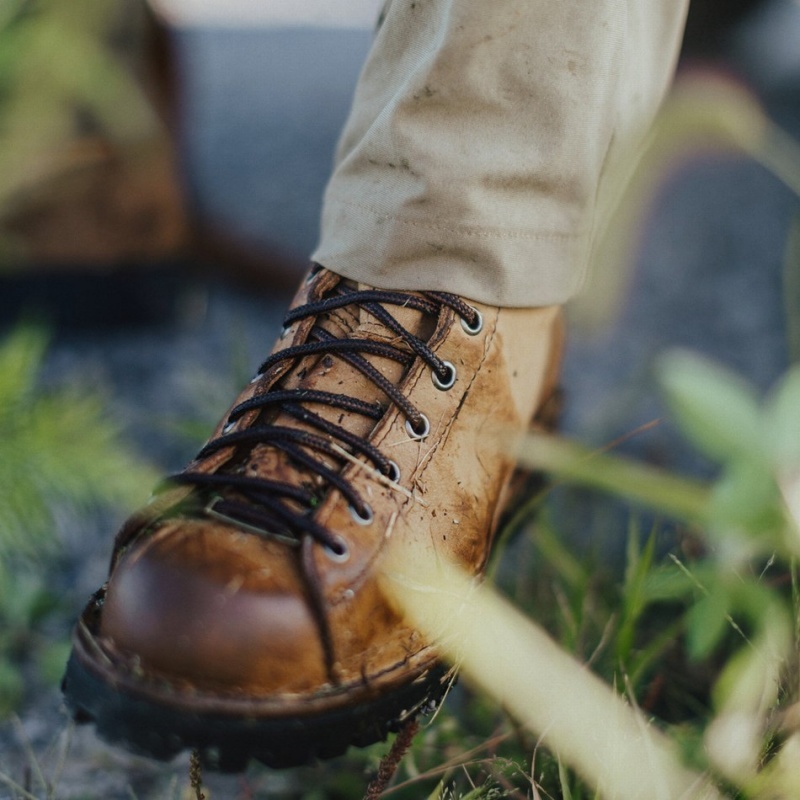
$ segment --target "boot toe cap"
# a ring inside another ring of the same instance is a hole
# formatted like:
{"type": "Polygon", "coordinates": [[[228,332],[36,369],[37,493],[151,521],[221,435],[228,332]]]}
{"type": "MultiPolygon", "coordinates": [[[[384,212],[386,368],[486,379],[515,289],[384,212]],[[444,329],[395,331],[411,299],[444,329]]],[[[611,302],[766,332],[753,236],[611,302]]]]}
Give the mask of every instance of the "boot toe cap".
{"type": "Polygon", "coordinates": [[[293,693],[311,690],[327,683],[324,654],[314,614],[306,598],[297,566],[286,549],[224,527],[195,523],[161,531],[124,556],[111,576],[102,610],[100,633],[116,650],[136,659],[141,670],[167,678],[179,675],[181,683],[194,683],[198,688],[260,694],[293,693]]]}

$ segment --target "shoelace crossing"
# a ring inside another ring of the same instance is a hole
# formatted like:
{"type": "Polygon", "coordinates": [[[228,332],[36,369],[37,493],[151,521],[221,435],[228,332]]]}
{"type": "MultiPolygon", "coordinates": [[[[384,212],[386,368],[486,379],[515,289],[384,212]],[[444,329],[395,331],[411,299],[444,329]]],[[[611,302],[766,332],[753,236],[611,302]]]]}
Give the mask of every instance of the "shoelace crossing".
{"type": "Polygon", "coordinates": [[[365,354],[391,359],[408,369],[417,357],[431,369],[434,382],[443,390],[455,382],[455,367],[438,357],[425,342],[405,328],[384,306],[408,307],[437,319],[444,305],[454,310],[468,334],[479,333],[483,322],[478,311],[456,295],[440,292],[412,293],[374,289],[358,290],[341,281],[328,295],[291,310],[284,319],[284,329],[310,317],[318,318],[344,307],[363,308],[392,333],[395,344],[354,337],[338,338],[322,327],[315,324],[304,342],[276,352],[262,363],[253,381],[268,380],[272,370],[301,358],[332,356],[344,360],[380,389],[388,404],[368,403],[350,395],[310,389],[284,389],[279,381],[268,391],[241,402],[229,414],[221,435],[205,445],[197,455],[198,462],[224,449],[269,446],[282,452],[316,481],[288,482],[233,472],[204,473],[191,470],[168,478],[168,483],[197,486],[208,499],[203,509],[206,515],[222,518],[250,531],[298,545],[307,534],[338,556],[347,554],[341,539],[316,521],[314,513],[331,489],[337,489],[346,499],[355,518],[367,525],[373,516],[371,508],[342,474],[342,449],[353,457],[363,457],[377,472],[394,482],[400,479],[396,464],[366,440],[312,411],[314,405],[328,406],[379,421],[393,403],[406,417],[406,430],[412,438],[424,438],[429,432],[428,418],[366,359],[365,354]],[[264,414],[243,430],[231,430],[244,415],[254,411],[266,412],[273,409],[305,425],[301,427],[269,422],[276,414],[264,414]]]}

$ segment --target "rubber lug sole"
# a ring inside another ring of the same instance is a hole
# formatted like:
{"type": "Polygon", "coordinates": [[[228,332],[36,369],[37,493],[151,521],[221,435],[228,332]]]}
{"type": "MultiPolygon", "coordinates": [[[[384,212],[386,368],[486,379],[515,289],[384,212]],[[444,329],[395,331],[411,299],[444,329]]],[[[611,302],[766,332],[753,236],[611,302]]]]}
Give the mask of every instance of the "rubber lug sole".
{"type": "Polygon", "coordinates": [[[73,652],[68,663],[62,687],[68,709],[78,724],[93,723],[100,737],[112,744],[121,745],[133,752],[163,761],[170,760],[184,750],[196,750],[204,767],[216,771],[233,773],[243,771],[252,759],[274,768],[295,767],[342,755],[351,746],[363,747],[384,740],[410,718],[434,710],[450,686],[449,671],[441,665],[430,670],[423,679],[402,687],[369,703],[312,716],[284,718],[199,713],[158,702],[111,684],[82,663],[73,652]]]}

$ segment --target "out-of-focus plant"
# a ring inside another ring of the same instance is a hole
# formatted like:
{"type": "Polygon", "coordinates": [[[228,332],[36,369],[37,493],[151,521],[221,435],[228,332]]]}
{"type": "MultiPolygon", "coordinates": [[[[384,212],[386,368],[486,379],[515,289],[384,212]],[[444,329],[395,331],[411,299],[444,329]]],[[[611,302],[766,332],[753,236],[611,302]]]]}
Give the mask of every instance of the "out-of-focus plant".
{"type": "MultiPolygon", "coordinates": [[[[592,331],[618,318],[632,274],[634,258],[657,187],[662,186],[668,177],[694,160],[711,154],[748,158],[762,165],[794,192],[800,196],[800,145],[766,115],[757,98],[745,85],[719,74],[699,71],[682,76],[666,100],[643,146],[635,149],[642,154],[637,161],[629,151],[624,163],[610,169],[597,213],[592,260],[585,289],[572,304],[573,317],[592,331]],[[632,175],[631,162],[637,166],[632,175]]],[[[798,284],[795,279],[792,285],[796,293],[798,284]]]]}
{"type": "MultiPolygon", "coordinates": [[[[692,547],[658,563],[652,537],[642,546],[635,530],[629,536],[628,561],[622,582],[598,589],[589,565],[562,544],[544,516],[532,532],[551,592],[537,593],[536,623],[487,586],[478,586],[449,565],[430,565],[412,552],[401,553],[386,574],[386,586],[410,620],[434,640],[470,681],[535,737],[534,762],[557,763],[557,774],[530,777],[536,796],[643,798],[747,798],[753,800],[789,800],[800,796],[800,610],[800,366],[792,367],[765,398],[739,376],[699,356],[684,351],[667,353],[659,362],[658,377],[674,419],[699,452],[718,464],[717,478],[702,482],[555,437],[532,435],[517,446],[521,464],[618,496],[677,521],[691,534],[692,547]],[[654,710],[666,684],[687,682],[680,714],[658,718],[654,710]]],[[[755,159],[800,195],[800,147],[769,121],[751,94],[735,83],[715,77],[684,82],[670,100],[655,127],[640,171],[618,209],[597,251],[594,285],[578,313],[590,326],[608,321],[621,305],[630,253],[654,188],[672,168],[702,152],[742,154],[755,159]]],[[[784,284],[791,354],[797,359],[799,265],[796,228],[789,240],[784,284]]]]}
{"type": "Polygon", "coordinates": [[[55,546],[56,510],[65,504],[81,510],[101,504],[116,504],[129,507],[142,499],[143,488],[152,484],[154,473],[136,460],[121,442],[119,426],[105,413],[103,395],[98,391],[87,392],[85,387],[67,387],[45,392],[37,386],[46,344],[46,336],[41,330],[23,326],[0,343],[0,447],[4,456],[0,459],[0,559],[13,555],[36,556],[55,546]]]}
{"type": "Polygon", "coordinates": [[[6,0],[0,6],[0,246],[10,247],[3,239],[3,220],[15,210],[28,191],[67,172],[100,161],[107,156],[105,140],[131,149],[158,131],[158,119],[130,69],[111,45],[111,34],[126,3],[115,0],[6,0]]]}
{"type": "Polygon", "coordinates": [[[10,564],[0,561],[0,720],[15,711],[24,698],[26,686],[23,664],[28,663],[35,667],[37,678],[47,685],[52,685],[60,679],[68,653],[67,643],[46,633],[47,623],[60,607],[60,598],[47,587],[44,575],[29,564],[10,564]]]}
{"type": "MultiPolygon", "coordinates": [[[[590,796],[625,798],[791,798],[800,796],[800,775],[795,766],[800,747],[799,627],[800,585],[795,564],[800,550],[800,366],[791,369],[762,402],[750,385],[721,367],[684,351],[667,354],[660,363],[660,380],[677,422],[698,450],[720,463],[719,477],[707,485],[616,456],[590,451],[570,441],[539,435],[524,440],[518,454],[523,463],[596,488],[601,488],[689,523],[706,544],[703,553],[691,560],[675,557],[660,565],[653,560],[652,541],[642,550],[633,539],[617,612],[608,616],[596,649],[610,652],[605,683],[569,653],[574,637],[562,633],[560,644],[486,586],[480,587],[448,565],[427,563],[414,552],[402,552],[387,571],[386,586],[410,618],[458,664],[465,675],[541,739],[540,743],[582,776],[590,796]],[[636,708],[647,685],[641,676],[654,674],[667,643],[681,643],[686,667],[706,663],[714,674],[703,709],[676,722],[652,722],[636,708]],[[672,609],[663,628],[643,625],[645,614],[666,605],[672,609]]],[[[573,563],[563,572],[582,585],[583,598],[590,597],[578,563],[573,563]]]]}
{"type": "Polygon", "coordinates": [[[102,394],[68,387],[47,391],[38,386],[47,337],[39,328],[22,327],[0,342],[0,716],[14,708],[22,691],[22,680],[18,665],[33,649],[41,671],[52,677],[59,669],[52,665],[63,646],[38,635],[38,627],[59,602],[46,584],[46,565],[59,552],[58,516],[69,509],[74,515],[101,506],[114,505],[129,508],[142,501],[154,480],[154,472],[134,457],[121,441],[120,428],[105,414],[102,394]]]}

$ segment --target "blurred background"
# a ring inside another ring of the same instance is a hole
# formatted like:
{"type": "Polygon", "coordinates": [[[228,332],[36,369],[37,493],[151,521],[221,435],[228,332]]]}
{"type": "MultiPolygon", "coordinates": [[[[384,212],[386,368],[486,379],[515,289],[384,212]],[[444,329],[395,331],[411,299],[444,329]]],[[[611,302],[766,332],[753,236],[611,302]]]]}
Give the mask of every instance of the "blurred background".
{"type": "MultiPolygon", "coordinates": [[[[0,771],[22,782],[29,753],[49,753],[65,726],[56,685],[64,663],[67,631],[87,596],[104,580],[113,532],[128,511],[146,499],[155,475],[182,467],[273,343],[288,298],[315,244],[322,191],[380,3],[374,0],[329,3],[270,0],[4,0],[0,7],[0,762],[0,771]]],[[[663,416],[652,376],[653,358],[667,347],[686,346],[722,361],[765,390],[797,356],[791,330],[800,308],[797,233],[797,197],[774,175],[748,158],[707,150],[667,175],[638,234],[633,276],[616,318],[590,337],[574,326],[564,366],[563,432],[602,445],[663,416]]],[[[693,0],[680,70],[712,69],[743,85],[784,130],[800,139],[800,4],[792,0],[693,0]]],[[[62,796],[128,797],[131,785],[142,798],[164,782],[156,767],[109,750],[82,731],[60,776],[62,796]]],[[[599,525],[598,500],[564,492],[562,530],[612,560],[622,546],[616,525],[599,525]]],[[[623,450],[657,464],[699,475],[709,472],[666,424],[625,442],[623,450]]]]}

